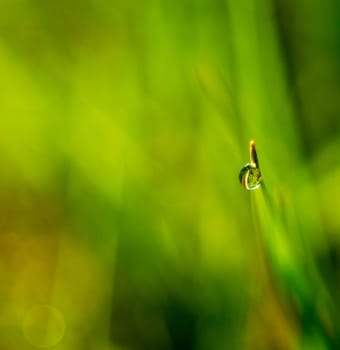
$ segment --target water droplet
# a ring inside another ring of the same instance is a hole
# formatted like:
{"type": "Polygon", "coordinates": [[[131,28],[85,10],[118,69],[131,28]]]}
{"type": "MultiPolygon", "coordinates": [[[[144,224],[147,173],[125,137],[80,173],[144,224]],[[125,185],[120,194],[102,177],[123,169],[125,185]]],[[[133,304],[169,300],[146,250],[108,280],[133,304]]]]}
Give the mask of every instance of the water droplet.
{"type": "Polygon", "coordinates": [[[258,159],[255,147],[255,141],[251,140],[249,145],[250,157],[250,162],[244,166],[241,170],[239,174],[239,179],[243,187],[247,189],[248,190],[254,190],[261,186],[262,178],[261,173],[259,169],[259,166],[258,159]]]}
{"type": "Polygon", "coordinates": [[[250,164],[246,164],[241,170],[239,175],[239,179],[243,187],[247,189],[248,190],[254,190],[261,186],[262,178],[260,170],[256,167],[252,167],[250,164]]]}

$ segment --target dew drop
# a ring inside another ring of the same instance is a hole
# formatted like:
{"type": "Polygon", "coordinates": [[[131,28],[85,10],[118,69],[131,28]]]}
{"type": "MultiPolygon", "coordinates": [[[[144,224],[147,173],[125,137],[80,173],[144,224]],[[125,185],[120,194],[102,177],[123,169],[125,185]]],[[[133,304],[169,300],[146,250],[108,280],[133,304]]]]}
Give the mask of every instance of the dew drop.
{"type": "Polygon", "coordinates": [[[261,186],[262,178],[260,170],[256,167],[252,167],[250,164],[246,164],[241,170],[239,174],[239,179],[243,187],[247,189],[248,190],[254,190],[260,187],[261,186]]]}
{"type": "Polygon", "coordinates": [[[262,182],[262,178],[261,173],[259,169],[259,164],[257,155],[255,147],[255,142],[256,141],[252,140],[249,143],[249,148],[250,162],[244,166],[241,170],[239,174],[239,179],[243,187],[248,190],[254,190],[260,187],[262,182]]]}

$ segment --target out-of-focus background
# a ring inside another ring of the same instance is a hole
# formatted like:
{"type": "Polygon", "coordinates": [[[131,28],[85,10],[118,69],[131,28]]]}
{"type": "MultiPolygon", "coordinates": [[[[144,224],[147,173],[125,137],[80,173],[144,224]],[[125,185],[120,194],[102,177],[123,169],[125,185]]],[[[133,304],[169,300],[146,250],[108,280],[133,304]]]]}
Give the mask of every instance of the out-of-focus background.
{"type": "Polygon", "coordinates": [[[208,350],[339,349],[340,279],[340,164],[339,160],[340,68],[340,4],[334,0],[184,0],[57,0],[1,0],[0,10],[0,350],[48,348],[59,350],[208,350]],[[249,161],[248,142],[255,138],[265,187],[252,192],[244,190],[238,182],[238,172],[249,161]]]}

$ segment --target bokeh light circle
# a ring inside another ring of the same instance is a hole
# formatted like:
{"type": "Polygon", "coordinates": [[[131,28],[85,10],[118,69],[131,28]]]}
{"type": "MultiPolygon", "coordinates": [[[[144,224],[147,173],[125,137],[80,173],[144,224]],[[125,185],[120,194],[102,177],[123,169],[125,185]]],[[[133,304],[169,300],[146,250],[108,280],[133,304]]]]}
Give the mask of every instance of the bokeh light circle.
{"type": "Polygon", "coordinates": [[[28,310],[24,317],[22,324],[22,331],[27,341],[32,345],[39,348],[49,348],[58,344],[63,338],[65,331],[65,323],[63,315],[56,308],[49,305],[35,305],[34,307],[28,310]]]}

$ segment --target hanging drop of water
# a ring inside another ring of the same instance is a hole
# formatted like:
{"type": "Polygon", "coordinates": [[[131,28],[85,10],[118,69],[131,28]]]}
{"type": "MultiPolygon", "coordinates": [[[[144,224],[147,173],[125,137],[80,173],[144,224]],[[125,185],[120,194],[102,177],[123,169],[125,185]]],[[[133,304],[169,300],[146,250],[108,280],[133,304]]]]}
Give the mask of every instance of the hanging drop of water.
{"type": "Polygon", "coordinates": [[[262,178],[260,170],[257,168],[252,167],[250,164],[246,164],[241,170],[239,174],[239,179],[243,187],[247,189],[248,190],[254,190],[261,186],[262,178]]]}
{"type": "Polygon", "coordinates": [[[255,143],[254,141],[250,141],[250,163],[246,164],[241,170],[239,174],[239,179],[243,187],[247,189],[248,190],[254,190],[260,187],[262,182],[262,178],[261,173],[259,169],[259,167],[257,155],[255,148],[255,143]]]}

